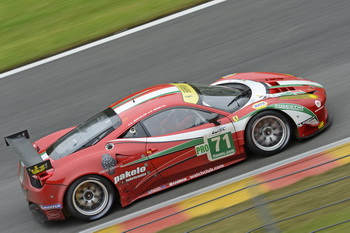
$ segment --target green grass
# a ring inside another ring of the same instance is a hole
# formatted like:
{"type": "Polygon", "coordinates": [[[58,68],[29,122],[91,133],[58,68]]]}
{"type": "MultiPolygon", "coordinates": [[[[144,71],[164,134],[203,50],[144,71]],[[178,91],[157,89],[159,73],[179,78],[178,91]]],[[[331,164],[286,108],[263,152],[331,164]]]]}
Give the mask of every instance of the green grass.
{"type": "MultiPolygon", "coordinates": [[[[350,178],[344,180],[281,200],[272,203],[259,210],[266,212],[266,208],[275,221],[323,206],[350,197],[350,178]]],[[[293,233],[308,232],[350,219],[350,200],[327,208],[279,223],[275,225],[282,233],[293,233]]],[[[230,232],[246,232],[262,225],[263,225],[261,214],[258,209],[255,208],[246,212],[207,226],[193,232],[223,232],[221,233],[230,232]]],[[[333,169],[326,173],[320,175],[307,178],[290,186],[270,192],[260,196],[264,201],[272,200],[305,189],[342,177],[349,176],[350,172],[350,164],[333,169]]],[[[254,203],[250,200],[232,207],[203,216],[195,218],[184,223],[161,231],[162,233],[177,232],[184,232],[202,225],[247,208],[251,207],[254,203]]],[[[349,232],[350,222],[320,232],[349,232]]],[[[263,228],[253,232],[265,232],[263,228]]]]}
{"type": "Polygon", "coordinates": [[[207,0],[100,0],[0,0],[0,72],[43,58],[98,39],[128,28],[133,27],[183,9],[209,1],[207,0]]]}

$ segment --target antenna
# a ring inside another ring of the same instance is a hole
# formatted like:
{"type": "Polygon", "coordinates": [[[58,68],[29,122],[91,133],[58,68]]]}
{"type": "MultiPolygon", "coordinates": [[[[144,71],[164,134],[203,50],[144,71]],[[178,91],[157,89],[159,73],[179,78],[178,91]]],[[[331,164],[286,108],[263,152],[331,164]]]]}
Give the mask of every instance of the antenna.
{"type": "MultiPolygon", "coordinates": [[[[134,97],[133,99],[132,97],[133,103],[135,103],[134,97]]],[[[132,94],[130,90],[129,93],[130,96],[132,94]]]]}

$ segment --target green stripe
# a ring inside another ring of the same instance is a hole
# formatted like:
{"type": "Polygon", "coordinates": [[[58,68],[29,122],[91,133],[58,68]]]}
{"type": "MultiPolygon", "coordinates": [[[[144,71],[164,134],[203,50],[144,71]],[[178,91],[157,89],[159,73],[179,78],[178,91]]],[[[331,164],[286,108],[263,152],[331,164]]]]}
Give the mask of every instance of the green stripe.
{"type": "Polygon", "coordinates": [[[311,86],[320,87],[320,85],[310,84],[304,83],[306,84],[289,84],[283,85],[271,86],[268,88],[277,88],[286,87],[301,86],[311,86]]]}
{"type": "Polygon", "coordinates": [[[157,98],[168,95],[176,93],[179,93],[181,91],[173,91],[171,92],[170,92],[156,96],[153,97],[149,99],[143,101],[137,104],[140,104],[154,99],[157,98]]]}
{"type": "Polygon", "coordinates": [[[111,107],[114,109],[123,104],[141,95],[145,93],[146,92],[148,91],[143,91],[145,92],[140,93],[125,100],[111,107]]]}
{"type": "Polygon", "coordinates": [[[239,118],[238,122],[239,121],[256,114],[261,111],[268,109],[289,110],[294,111],[296,111],[303,112],[311,116],[314,116],[316,120],[317,119],[318,119],[317,117],[312,111],[305,107],[300,105],[287,103],[278,103],[276,104],[268,105],[267,107],[253,111],[246,115],[240,118],[239,118]],[[276,105],[287,105],[291,107],[289,108],[277,108],[276,105]],[[294,106],[294,110],[293,108],[294,106]]]}
{"type": "MultiPolygon", "coordinates": [[[[197,138],[173,147],[167,149],[157,153],[151,155],[147,157],[147,156],[124,165],[122,167],[128,166],[139,163],[143,162],[157,158],[179,151],[204,143],[203,138],[197,138]]],[[[167,143],[168,142],[163,142],[165,143],[167,143]]],[[[163,143],[162,142],[158,142],[161,143],[163,143]]]]}
{"type": "Polygon", "coordinates": [[[303,112],[309,115],[314,116],[316,115],[312,112],[312,111],[305,107],[297,104],[285,103],[278,103],[270,105],[266,108],[273,109],[289,110],[303,112]],[[281,105],[290,106],[286,108],[276,107],[278,105],[281,105]]]}
{"type": "Polygon", "coordinates": [[[139,163],[148,161],[149,160],[147,156],[146,156],[142,158],[129,163],[121,166],[119,167],[124,167],[139,163]]]}
{"type": "MultiPolygon", "coordinates": [[[[171,94],[175,93],[179,93],[181,91],[175,91],[166,93],[156,96],[155,96],[151,98],[138,103],[135,105],[133,106],[136,106],[143,103],[151,100],[157,98],[171,94]]],[[[113,107],[112,108],[114,109],[122,105],[122,104],[127,102],[133,99],[135,97],[132,97],[128,99],[117,105],[113,107]]]]}
{"type": "Polygon", "coordinates": [[[149,156],[149,159],[152,159],[167,155],[179,151],[204,143],[203,138],[197,138],[199,139],[194,139],[190,141],[184,143],[170,148],[160,152],[153,154],[149,156]]]}

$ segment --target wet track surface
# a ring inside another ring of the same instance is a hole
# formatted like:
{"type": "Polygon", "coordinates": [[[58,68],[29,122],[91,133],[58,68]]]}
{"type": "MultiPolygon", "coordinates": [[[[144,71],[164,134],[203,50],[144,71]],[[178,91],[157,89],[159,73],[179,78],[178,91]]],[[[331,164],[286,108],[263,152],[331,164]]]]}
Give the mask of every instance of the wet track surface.
{"type": "Polygon", "coordinates": [[[4,141],[0,142],[0,232],[76,232],[134,212],[258,168],[350,136],[350,122],[349,118],[350,100],[350,42],[350,1],[309,1],[293,0],[289,1],[269,0],[260,1],[246,0],[244,1],[228,1],[206,9],[96,47],[11,76],[0,80],[0,136],[3,137],[23,129],[28,129],[33,140],[57,130],[78,124],[127,94],[155,84],[181,80],[198,83],[210,83],[224,75],[237,72],[259,71],[289,73],[314,80],[324,85],[328,92],[328,106],[334,117],[334,123],[328,130],[314,138],[300,142],[295,141],[287,150],[273,157],[265,158],[251,157],[246,161],[191,182],[138,201],[124,209],[117,207],[107,217],[91,223],[87,223],[74,220],[43,225],[35,220],[26,205],[16,175],[17,158],[11,149],[5,147],[4,141]]]}

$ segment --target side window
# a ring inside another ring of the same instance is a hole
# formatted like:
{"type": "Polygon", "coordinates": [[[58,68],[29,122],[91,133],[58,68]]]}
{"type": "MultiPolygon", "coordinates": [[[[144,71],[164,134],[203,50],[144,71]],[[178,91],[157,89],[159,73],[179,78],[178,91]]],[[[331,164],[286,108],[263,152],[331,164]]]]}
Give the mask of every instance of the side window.
{"type": "Polygon", "coordinates": [[[147,137],[147,135],[140,123],[138,123],[123,133],[120,137],[121,138],[132,138],[147,137]]]}
{"type": "Polygon", "coordinates": [[[143,121],[145,128],[147,129],[151,136],[158,136],[166,134],[172,133],[190,128],[201,125],[206,123],[213,118],[213,113],[204,111],[186,108],[175,108],[169,110],[163,111],[150,117],[143,121]]]}

